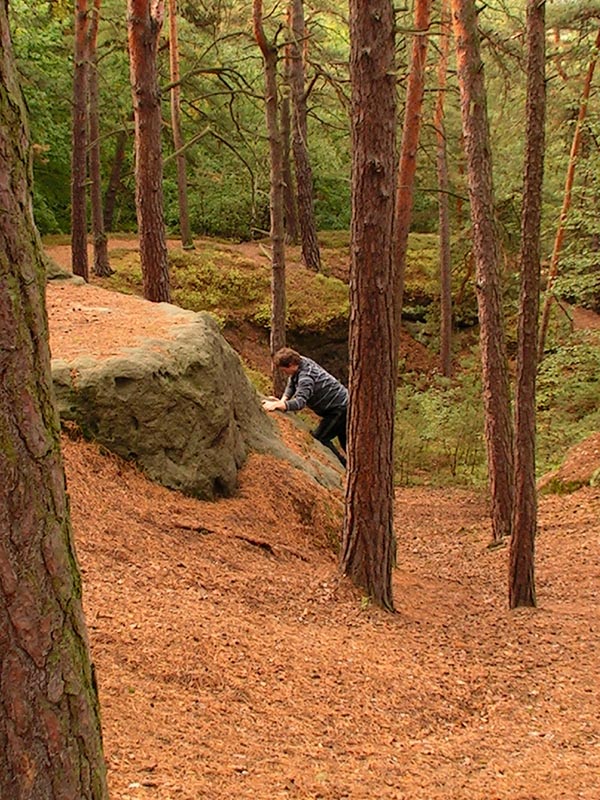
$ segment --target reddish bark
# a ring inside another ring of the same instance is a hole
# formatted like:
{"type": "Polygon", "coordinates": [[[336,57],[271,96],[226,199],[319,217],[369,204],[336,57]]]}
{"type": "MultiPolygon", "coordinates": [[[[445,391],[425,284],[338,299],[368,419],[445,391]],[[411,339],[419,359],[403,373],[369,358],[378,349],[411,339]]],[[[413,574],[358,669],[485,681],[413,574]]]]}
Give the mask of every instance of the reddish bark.
{"type": "Polygon", "coordinates": [[[75,554],[59,442],[59,427],[52,396],[47,320],[44,305],[45,275],[40,244],[31,213],[31,162],[23,99],[20,93],[10,40],[6,0],[0,0],[0,245],[0,513],[0,751],[0,797],[7,800],[104,800],[108,797],[96,688],[90,659],[81,600],[81,581],[75,554]]]}
{"type": "Polygon", "coordinates": [[[169,47],[171,91],[171,118],[173,142],[176,155],[180,233],[183,249],[195,249],[190,226],[188,199],[186,160],[183,137],[181,127],[181,96],[178,39],[177,20],[177,0],[169,0],[169,47]]]}
{"type": "Polygon", "coordinates": [[[391,575],[395,556],[395,542],[393,526],[393,428],[398,349],[393,299],[396,288],[393,263],[395,112],[394,15],[390,0],[374,0],[369,3],[350,0],[353,162],[352,181],[353,192],[350,287],[350,369],[349,442],[344,524],[340,568],[375,603],[388,610],[393,610],[391,575]]]}
{"type": "MultiPolygon", "coordinates": [[[[265,77],[265,109],[270,151],[270,207],[272,254],[272,298],[270,344],[271,356],[284,346],[286,339],[286,306],[284,221],[283,198],[283,151],[279,124],[277,78],[277,48],[267,41],[262,22],[262,0],[253,0],[253,25],[255,38],[263,56],[265,77]]],[[[275,395],[280,396],[285,388],[285,379],[276,368],[273,372],[273,390],[275,395]]]]}
{"type": "Polygon", "coordinates": [[[298,231],[299,227],[294,178],[292,168],[290,144],[291,140],[290,83],[290,58],[289,54],[290,44],[285,47],[284,72],[284,80],[285,90],[281,100],[281,129],[283,153],[284,199],[284,223],[288,243],[296,244],[298,240],[298,231]]]}
{"type": "Polygon", "coordinates": [[[397,319],[396,327],[398,337],[400,334],[400,319],[402,310],[406,256],[413,202],[414,183],[418,146],[421,126],[426,62],[428,42],[427,32],[429,25],[432,0],[415,0],[415,33],[412,47],[411,66],[407,86],[403,131],[397,179],[394,236],[394,267],[397,283],[396,295],[397,319]]]}
{"type": "Polygon", "coordinates": [[[534,565],[535,540],[537,525],[537,502],[535,456],[536,430],[536,381],[539,296],[541,248],[540,241],[545,135],[545,5],[537,0],[527,0],[527,75],[526,136],[523,201],[521,229],[520,269],[521,277],[516,389],[515,394],[515,498],[513,530],[510,550],[509,603],[511,608],[536,605],[534,565]]]}
{"type": "Polygon", "coordinates": [[[461,97],[461,111],[469,185],[480,331],[483,393],[489,482],[492,507],[492,530],[495,541],[511,534],[514,495],[513,454],[513,439],[506,348],[504,334],[500,271],[499,243],[494,209],[490,144],[483,66],[480,55],[476,10],[474,0],[452,0],[453,25],[456,43],[458,77],[461,97]]]}
{"type": "Polygon", "coordinates": [[[113,274],[109,263],[107,238],[105,233],[102,203],[100,139],[97,41],[101,4],[101,0],[94,0],[94,10],[92,14],[89,29],[88,44],[89,72],[88,76],[89,94],[89,155],[90,195],[92,214],[92,225],[94,252],[94,258],[93,271],[96,276],[105,277],[113,274]]]}
{"type": "Polygon", "coordinates": [[[88,280],[89,274],[87,243],[87,211],[86,207],[87,189],[87,157],[88,123],[87,107],[88,97],[88,57],[87,52],[89,17],[87,0],[76,0],[75,13],[74,77],[73,86],[71,198],[71,244],[73,273],[88,280]]]}
{"type": "Polygon", "coordinates": [[[110,175],[104,201],[104,223],[105,231],[109,231],[113,230],[113,223],[116,198],[121,185],[121,175],[126,153],[126,146],[129,136],[128,131],[124,129],[118,132],[115,147],[115,151],[110,175]]]}
{"type": "Polygon", "coordinates": [[[567,218],[571,205],[572,190],[575,174],[575,170],[580,149],[583,123],[587,114],[587,107],[600,44],[600,31],[599,29],[594,46],[594,53],[589,64],[584,83],[581,102],[571,148],[567,170],[562,206],[547,278],[546,295],[540,325],[540,330],[538,348],[538,360],[543,359],[551,308],[554,297],[552,289],[558,273],[559,261],[565,235],[567,218]]]}
{"type": "Polygon", "coordinates": [[[447,80],[448,59],[450,35],[450,25],[448,0],[442,0],[441,17],[441,31],[440,50],[437,75],[438,93],[434,114],[434,125],[436,133],[436,159],[438,179],[439,242],[440,264],[440,307],[441,311],[440,332],[440,368],[443,375],[449,377],[452,370],[451,350],[452,346],[452,310],[450,228],[448,193],[449,187],[446,140],[444,121],[445,113],[444,109],[447,80]]]}
{"type": "Polygon", "coordinates": [[[307,140],[308,134],[305,86],[304,51],[302,44],[305,38],[305,28],[303,0],[291,0],[291,41],[289,47],[290,83],[292,91],[293,125],[292,130],[292,143],[295,167],[297,194],[298,216],[301,238],[303,262],[307,268],[319,271],[321,265],[314,210],[312,169],[309,156],[307,140]]]}
{"type": "Polygon", "coordinates": [[[560,30],[556,25],[553,29],[553,36],[554,42],[557,46],[557,51],[555,56],[554,61],[558,74],[564,82],[568,82],[568,76],[563,66],[560,54],[561,44],[561,37],[560,30]]]}
{"type": "Polygon", "coordinates": [[[155,302],[170,301],[170,294],[162,183],[163,173],[161,146],[161,129],[162,125],[157,66],[158,40],[163,23],[164,7],[162,0],[128,0],[128,35],[131,81],[135,128],[135,156],[136,206],[140,243],[140,255],[145,298],[155,302]]]}

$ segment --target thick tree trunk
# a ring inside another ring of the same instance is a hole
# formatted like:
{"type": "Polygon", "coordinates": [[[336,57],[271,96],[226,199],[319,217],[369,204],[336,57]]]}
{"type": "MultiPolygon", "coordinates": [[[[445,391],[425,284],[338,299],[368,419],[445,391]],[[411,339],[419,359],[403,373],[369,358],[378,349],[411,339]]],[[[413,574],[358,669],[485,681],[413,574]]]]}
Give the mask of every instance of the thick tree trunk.
{"type": "Polygon", "coordinates": [[[483,393],[490,493],[492,506],[492,536],[496,542],[511,533],[514,496],[513,453],[513,441],[507,361],[504,333],[500,276],[499,244],[494,210],[490,142],[483,65],[481,61],[474,0],[452,0],[453,24],[456,43],[458,76],[461,98],[461,112],[468,174],[479,315],[483,393]]]}
{"type": "Polygon", "coordinates": [[[394,230],[394,267],[397,283],[397,297],[396,304],[398,317],[396,325],[397,335],[400,336],[400,320],[403,300],[404,282],[408,241],[412,212],[415,172],[421,125],[428,38],[427,34],[429,23],[432,0],[415,0],[415,33],[413,41],[410,72],[408,78],[403,130],[396,189],[395,223],[394,230]]]}
{"type": "Polygon", "coordinates": [[[520,260],[521,277],[516,389],[515,396],[515,500],[513,529],[510,552],[509,603],[511,608],[536,605],[534,569],[535,540],[537,525],[537,500],[535,475],[536,409],[536,381],[540,267],[540,238],[545,137],[545,4],[535,0],[527,0],[527,73],[526,138],[520,260]]]}
{"type": "Polygon", "coordinates": [[[98,702],[81,602],[81,582],[74,551],[59,443],[59,427],[52,397],[47,323],[44,304],[45,273],[41,257],[41,246],[33,222],[30,191],[31,171],[27,133],[24,126],[24,104],[19,91],[9,36],[6,0],[0,0],[0,176],[0,342],[0,640],[0,797],[7,800],[104,800],[108,797],[100,729],[98,702]]]}
{"type": "Polygon", "coordinates": [[[393,427],[397,364],[396,316],[394,306],[396,283],[393,266],[395,111],[394,17],[392,4],[387,0],[374,0],[369,3],[350,0],[353,162],[352,179],[353,192],[350,291],[350,366],[349,443],[344,525],[340,569],[377,604],[386,610],[393,610],[392,572],[395,556],[395,542],[393,525],[394,493],[393,427]]]}
{"type": "Polygon", "coordinates": [[[87,49],[89,19],[87,0],[76,0],[75,13],[74,77],[73,86],[71,199],[71,244],[73,273],[88,280],[89,274],[87,243],[87,215],[86,204],[88,120],[87,111],[88,93],[88,72],[87,49]]]}
{"type": "Polygon", "coordinates": [[[434,114],[434,126],[436,133],[436,160],[439,192],[438,196],[440,272],[440,307],[441,311],[440,332],[440,368],[443,375],[449,377],[452,371],[452,313],[450,226],[448,193],[449,187],[446,139],[444,120],[450,33],[450,24],[448,0],[442,0],[441,17],[441,37],[437,76],[438,94],[434,114]]]}
{"type": "Polygon", "coordinates": [[[90,195],[92,214],[92,226],[94,250],[93,273],[99,277],[105,277],[113,274],[109,263],[107,238],[105,232],[102,205],[100,139],[97,40],[101,4],[101,0],[94,0],[94,10],[92,14],[89,30],[89,44],[88,48],[89,66],[89,155],[90,195]]]}
{"type": "Polygon", "coordinates": [[[599,29],[594,46],[594,54],[590,61],[586,75],[578,116],[572,143],[566,177],[562,206],[547,278],[546,293],[540,325],[538,349],[538,356],[539,362],[543,359],[552,303],[554,298],[552,288],[558,274],[558,269],[566,228],[566,223],[571,204],[572,190],[575,174],[575,170],[580,148],[583,123],[587,114],[587,109],[590,92],[597,59],[597,53],[600,46],[600,31],[599,29]]]}
{"type": "MultiPolygon", "coordinates": [[[[264,58],[265,86],[265,109],[270,151],[270,207],[272,254],[272,298],[270,348],[272,356],[286,344],[286,307],[284,219],[283,198],[283,154],[281,136],[279,125],[277,79],[277,48],[267,41],[262,24],[262,0],[253,0],[253,22],[255,38],[264,58]]],[[[275,395],[280,396],[285,388],[285,380],[276,368],[273,372],[273,390],[275,395]]]]}
{"type": "Polygon", "coordinates": [[[320,270],[321,264],[314,211],[313,186],[313,177],[307,142],[308,129],[307,124],[307,106],[305,92],[305,75],[303,49],[302,43],[305,37],[305,28],[303,0],[291,0],[291,41],[289,46],[290,64],[290,83],[292,91],[293,125],[292,144],[294,156],[298,206],[298,215],[302,247],[302,258],[306,267],[316,271],[320,270]]]}
{"type": "Polygon", "coordinates": [[[117,135],[112,166],[104,201],[104,225],[105,231],[112,231],[113,227],[114,213],[117,195],[121,185],[121,175],[126,153],[126,145],[129,138],[128,130],[122,129],[117,135]]]}
{"type": "Polygon", "coordinates": [[[291,244],[297,244],[299,226],[295,187],[291,158],[291,152],[290,145],[291,141],[290,84],[290,44],[285,47],[284,72],[284,82],[285,90],[281,102],[281,130],[283,154],[284,200],[284,222],[287,242],[291,244]]]}
{"type": "Polygon", "coordinates": [[[161,111],[157,67],[157,52],[158,40],[163,21],[164,3],[160,0],[128,0],[128,34],[131,82],[135,125],[135,158],[136,206],[140,243],[140,255],[145,298],[155,302],[170,301],[170,294],[162,183],[163,175],[161,144],[161,111]]]}
{"type": "Polygon", "coordinates": [[[180,216],[180,233],[183,249],[194,249],[194,244],[191,232],[189,214],[187,183],[186,158],[181,127],[180,94],[181,96],[177,20],[177,0],[169,0],[169,45],[171,92],[171,121],[174,148],[176,155],[179,212],[180,216]]]}

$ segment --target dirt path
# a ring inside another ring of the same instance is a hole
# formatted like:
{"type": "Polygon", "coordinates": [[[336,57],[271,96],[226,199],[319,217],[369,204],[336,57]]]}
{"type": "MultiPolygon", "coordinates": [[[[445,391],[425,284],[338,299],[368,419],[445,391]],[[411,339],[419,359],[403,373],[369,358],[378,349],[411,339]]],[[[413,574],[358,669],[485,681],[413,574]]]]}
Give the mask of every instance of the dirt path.
{"type": "Polygon", "coordinates": [[[590,310],[576,307],[571,307],[570,310],[573,316],[573,326],[575,330],[600,330],[600,315],[590,310]]]}

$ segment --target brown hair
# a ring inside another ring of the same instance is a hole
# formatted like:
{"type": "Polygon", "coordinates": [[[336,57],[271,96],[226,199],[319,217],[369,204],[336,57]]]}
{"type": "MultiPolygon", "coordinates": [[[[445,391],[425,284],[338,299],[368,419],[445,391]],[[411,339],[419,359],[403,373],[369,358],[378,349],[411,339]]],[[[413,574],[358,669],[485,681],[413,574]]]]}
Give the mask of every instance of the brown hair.
{"type": "Polygon", "coordinates": [[[276,367],[287,367],[300,364],[301,358],[300,354],[296,351],[285,346],[276,352],[273,358],[273,362],[276,367]]]}

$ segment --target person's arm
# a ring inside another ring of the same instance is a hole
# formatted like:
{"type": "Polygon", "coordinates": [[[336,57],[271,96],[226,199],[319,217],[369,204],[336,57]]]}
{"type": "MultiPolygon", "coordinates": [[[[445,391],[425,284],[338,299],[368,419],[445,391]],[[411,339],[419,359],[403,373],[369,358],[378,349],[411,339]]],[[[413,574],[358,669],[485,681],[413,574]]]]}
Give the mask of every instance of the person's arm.
{"type": "Polygon", "coordinates": [[[315,381],[313,376],[307,373],[303,373],[299,378],[294,395],[291,399],[286,399],[286,410],[291,411],[298,411],[305,407],[313,394],[315,386],[315,381]]]}
{"type": "Polygon", "coordinates": [[[283,399],[271,398],[263,400],[262,405],[265,410],[269,412],[278,410],[285,411],[287,410],[287,401],[283,399]]]}
{"type": "Polygon", "coordinates": [[[281,398],[270,396],[264,400],[263,399],[262,405],[265,410],[269,412],[278,410],[285,411],[287,410],[287,399],[293,395],[292,381],[291,377],[289,377],[286,386],[281,398]]]}

